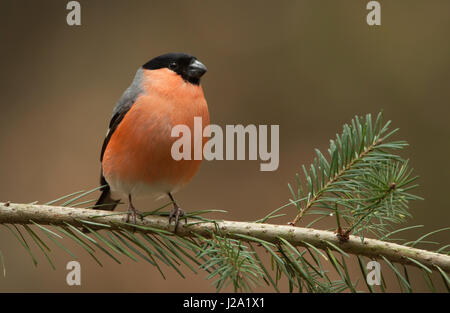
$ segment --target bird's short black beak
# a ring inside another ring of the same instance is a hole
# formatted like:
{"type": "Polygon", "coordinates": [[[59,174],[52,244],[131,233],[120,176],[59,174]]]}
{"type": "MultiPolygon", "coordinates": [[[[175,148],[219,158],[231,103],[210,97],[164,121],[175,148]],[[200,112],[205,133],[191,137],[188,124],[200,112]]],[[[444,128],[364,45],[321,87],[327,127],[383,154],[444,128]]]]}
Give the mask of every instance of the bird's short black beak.
{"type": "Polygon", "coordinates": [[[207,70],[206,66],[199,61],[198,60],[194,60],[189,66],[187,70],[187,75],[192,78],[198,79],[204,75],[207,71],[207,70]]]}

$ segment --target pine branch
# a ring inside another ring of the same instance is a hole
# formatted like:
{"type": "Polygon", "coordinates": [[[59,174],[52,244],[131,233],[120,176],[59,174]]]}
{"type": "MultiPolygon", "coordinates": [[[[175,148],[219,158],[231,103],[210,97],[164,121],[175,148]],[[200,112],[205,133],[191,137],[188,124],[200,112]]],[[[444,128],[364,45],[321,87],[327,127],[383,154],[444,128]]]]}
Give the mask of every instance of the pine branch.
{"type": "MultiPolygon", "coordinates": [[[[161,211],[167,204],[145,215],[145,219],[135,225],[124,222],[124,214],[93,210],[97,206],[79,207],[92,204],[92,200],[81,199],[102,187],[66,195],[43,205],[0,203],[0,224],[6,227],[25,249],[36,267],[38,261],[34,254],[35,249],[41,250],[51,267],[55,268],[46,237],[69,254],[77,258],[64,243],[63,238],[71,239],[73,244],[84,249],[98,264],[102,265],[97,256],[98,249],[119,264],[121,256],[135,260],[142,259],[153,265],[165,278],[161,265],[166,265],[185,278],[180,266],[185,265],[192,271],[205,270],[218,291],[231,284],[235,291],[249,291],[262,280],[278,292],[280,279],[285,277],[290,291],[325,292],[360,291],[355,274],[349,275],[349,254],[356,256],[363,277],[368,277],[366,259],[384,263],[396,277],[403,291],[411,292],[416,283],[410,280],[407,265],[419,269],[431,292],[438,290],[431,274],[441,277],[445,287],[450,293],[450,267],[449,244],[444,244],[433,252],[415,248],[420,244],[440,244],[429,240],[430,235],[450,229],[447,227],[421,235],[417,240],[396,244],[393,235],[422,225],[410,226],[399,229],[393,226],[403,223],[411,216],[409,202],[423,199],[411,192],[418,186],[409,162],[396,153],[408,144],[404,141],[393,141],[389,138],[398,130],[389,130],[390,121],[383,123],[380,112],[373,121],[371,114],[361,117],[356,116],[330,143],[328,158],[316,148],[316,157],[308,169],[303,165],[303,181],[297,173],[297,189],[288,184],[292,197],[289,202],[255,222],[218,221],[205,218],[200,215],[221,210],[205,210],[193,212],[187,215],[189,222],[179,226],[176,235],[172,225],[168,224],[168,212],[161,211]],[[269,224],[269,220],[290,214],[282,211],[293,204],[297,211],[290,226],[269,224]],[[325,218],[336,218],[336,232],[312,229],[312,225],[325,218]],[[304,228],[294,226],[306,214],[319,215],[304,228]],[[266,268],[262,260],[270,258],[271,268],[266,268]],[[254,243],[267,253],[261,256],[254,243]],[[337,280],[331,278],[333,270],[338,276],[337,280]],[[365,238],[369,234],[373,239],[365,238]]],[[[385,292],[387,287],[382,273],[380,291],[385,292]]],[[[364,280],[369,292],[376,291],[371,282],[364,280]]],[[[0,264],[5,272],[4,256],[0,250],[0,264]]]]}
{"type": "MultiPolygon", "coordinates": [[[[312,208],[328,210],[320,214],[327,215],[334,213],[345,221],[349,227],[346,231],[338,227],[342,240],[351,232],[364,237],[368,232],[377,237],[390,231],[390,225],[402,223],[406,217],[410,217],[408,201],[423,199],[410,192],[419,185],[413,183],[418,177],[412,175],[408,160],[404,160],[397,152],[409,144],[404,141],[392,141],[391,137],[399,129],[389,130],[390,121],[383,123],[381,112],[374,119],[370,113],[363,117],[356,116],[349,124],[345,124],[341,133],[336,134],[336,139],[330,141],[328,152],[329,158],[316,149],[316,157],[308,169],[303,165],[304,182],[297,173],[297,191],[289,184],[291,194],[290,205],[295,205],[298,211],[296,216],[289,224],[293,226],[297,224],[305,214],[311,213],[312,208]]],[[[338,225],[342,222],[338,219],[338,225]]]]}
{"type": "MultiPolygon", "coordinates": [[[[331,250],[378,259],[387,259],[388,261],[423,268],[423,266],[450,272],[450,256],[384,241],[366,238],[362,241],[358,236],[350,236],[348,241],[342,242],[334,232],[297,227],[271,224],[228,221],[204,221],[190,217],[187,225],[181,224],[176,234],[181,237],[192,237],[201,236],[209,239],[216,234],[221,236],[225,234],[231,238],[258,243],[259,240],[276,244],[282,243],[283,239],[293,246],[299,246],[307,248],[312,246],[326,251],[331,250]]],[[[98,210],[74,208],[55,206],[30,204],[0,203],[0,224],[34,224],[43,225],[84,227],[88,225],[94,229],[123,230],[135,231],[141,233],[153,234],[157,230],[164,231],[168,234],[173,231],[173,225],[169,225],[166,216],[146,216],[144,221],[138,221],[136,225],[124,223],[124,216],[98,210]]]]}
{"type": "Polygon", "coordinates": [[[327,182],[315,193],[313,197],[308,200],[304,208],[302,208],[295,218],[289,224],[293,226],[302,218],[306,211],[308,211],[318,200],[333,184],[341,179],[347,171],[348,171],[359,162],[372,151],[384,141],[382,139],[378,139],[378,140],[371,144],[367,147],[359,154],[353,159],[327,182]]]}

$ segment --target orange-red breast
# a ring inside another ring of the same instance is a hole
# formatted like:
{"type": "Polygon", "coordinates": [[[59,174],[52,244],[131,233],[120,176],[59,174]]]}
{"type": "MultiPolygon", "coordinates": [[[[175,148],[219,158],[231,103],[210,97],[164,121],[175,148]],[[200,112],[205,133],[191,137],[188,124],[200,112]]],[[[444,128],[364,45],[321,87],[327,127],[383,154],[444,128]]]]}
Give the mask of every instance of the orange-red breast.
{"type": "MultiPolygon", "coordinates": [[[[121,199],[127,199],[128,205],[127,222],[131,215],[136,223],[136,214],[143,216],[133,206],[132,199],[141,196],[167,196],[172,200],[174,207],[170,215],[169,222],[175,217],[175,231],[178,224],[179,217],[183,216],[183,212],[175,201],[172,194],[177,191],[190,181],[200,166],[201,160],[174,160],[171,154],[171,145],[179,138],[171,137],[171,130],[176,125],[185,124],[194,132],[194,117],[201,117],[203,127],[209,125],[209,116],[207,104],[199,80],[206,71],[206,67],[193,56],[182,53],[170,53],[156,57],[139,68],[133,81],[115,106],[101,153],[101,177],[102,193],[96,204],[98,209],[113,210],[121,199]]],[[[203,145],[207,141],[203,138],[203,145]]]]}

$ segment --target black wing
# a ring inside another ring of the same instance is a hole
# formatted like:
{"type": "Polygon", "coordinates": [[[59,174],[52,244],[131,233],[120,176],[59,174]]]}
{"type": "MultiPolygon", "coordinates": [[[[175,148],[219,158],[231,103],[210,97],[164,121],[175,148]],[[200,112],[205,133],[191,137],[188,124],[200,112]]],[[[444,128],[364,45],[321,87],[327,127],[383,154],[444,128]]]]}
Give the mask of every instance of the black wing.
{"type": "MultiPolygon", "coordinates": [[[[104,153],[109,142],[111,137],[118,126],[130,109],[134,102],[134,99],[118,106],[110,122],[108,131],[105,139],[103,143],[100,157],[100,161],[102,162],[104,153]]],[[[120,200],[114,200],[111,196],[111,192],[110,187],[103,175],[103,170],[101,170],[100,181],[100,185],[104,187],[101,188],[102,193],[96,203],[97,209],[113,211],[112,210],[119,204],[120,200]]]]}
{"type": "Polygon", "coordinates": [[[118,109],[115,113],[111,119],[109,126],[109,128],[107,134],[103,143],[100,158],[100,162],[101,160],[102,162],[104,153],[112,135],[117,128],[120,123],[123,119],[126,114],[130,109],[134,102],[135,101],[130,101],[126,104],[125,104],[119,108],[118,109]]]}
{"type": "MultiPolygon", "coordinates": [[[[100,160],[102,163],[103,159],[104,153],[111,138],[114,132],[127,113],[128,113],[132,106],[135,102],[137,97],[142,93],[141,85],[142,79],[142,69],[139,68],[132,83],[124,92],[113,110],[113,115],[110,122],[108,131],[101,150],[100,160]]],[[[103,170],[101,170],[100,181],[102,194],[95,205],[101,205],[98,209],[113,210],[120,200],[115,200],[111,198],[111,193],[110,188],[103,174],[103,170]]]]}

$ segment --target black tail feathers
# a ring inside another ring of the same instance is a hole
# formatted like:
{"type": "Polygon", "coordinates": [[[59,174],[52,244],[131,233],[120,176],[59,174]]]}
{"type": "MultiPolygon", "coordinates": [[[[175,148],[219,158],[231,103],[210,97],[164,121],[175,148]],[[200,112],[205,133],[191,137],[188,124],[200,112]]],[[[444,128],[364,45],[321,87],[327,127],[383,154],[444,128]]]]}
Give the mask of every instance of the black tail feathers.
{"type": "Polygon", "coordinates": [[[109,186],[106,186],[102,191],[101,195],[100,196],[95,205],[99,207],[95,207],[95,209],[113,211],[115,208],[120,202],[120,200],[115,200],[111,198],[111,192],[109,186]]]}

